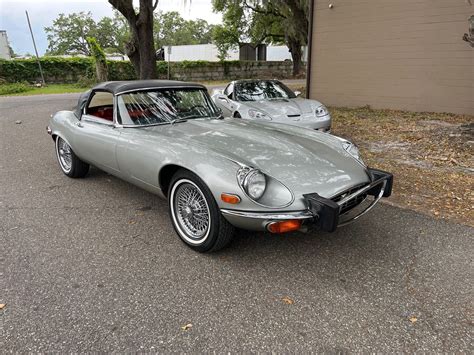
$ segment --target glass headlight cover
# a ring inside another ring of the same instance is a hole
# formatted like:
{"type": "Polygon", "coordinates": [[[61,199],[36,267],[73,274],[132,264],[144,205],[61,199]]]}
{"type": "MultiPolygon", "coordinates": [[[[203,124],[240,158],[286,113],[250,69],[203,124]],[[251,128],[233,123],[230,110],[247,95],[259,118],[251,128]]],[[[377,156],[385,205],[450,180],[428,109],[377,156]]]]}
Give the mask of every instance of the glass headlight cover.
{"type": "Polygon", "coordinates": [[[258,200],[264,194],[266,187],[266,178],[264,174],[260,171],[256,169],[245,168],[241,168],[238,172],[237,176],[239,183],[244,190],[247,195],[254,200],[258,200]]]}
{"type": "Polygon", "coordinates": [[[260,111],[253,109],[249,109],[248,113],[251,118],[262,119],[271,120],[271,117],[270,117],[264,113],[260,111]]]}
{"type": "Polygon", "coordinates": [[[343,141],[342,145],[344,149],[345,150],[353,157],[357,160],[362,164],[365,165],[360,155],[360,152],[357,146],[351,142],[347,141],[343,141]]]}
{"type": "Polygon", "coordinates": [[[328,115],[328,113],[329,113],[327,109],[324,105],[321,105],[315,108],[315,115],[318,117],[322,117],[328,115]]]}

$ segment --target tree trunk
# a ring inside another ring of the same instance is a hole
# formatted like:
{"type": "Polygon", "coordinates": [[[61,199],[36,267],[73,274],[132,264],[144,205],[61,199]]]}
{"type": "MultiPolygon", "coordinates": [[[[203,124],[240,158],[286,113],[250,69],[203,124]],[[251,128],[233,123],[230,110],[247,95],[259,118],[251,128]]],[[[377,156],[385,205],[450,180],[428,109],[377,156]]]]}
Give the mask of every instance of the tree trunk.
{"type": "Polygon", "coordinates": [[[290,51],[293,63],[293,70],[292,74],[294,78],[302,74],[302,46],[300,41],[292,39],[289,39],[288,42],[289,51],[290,51]]]}
{"type": "Polygon", "coordinates": [[[125,53],[129,58],[134,68],[134,70],[138,79],[140,76],[140,55],[136,44],[138,41],[132,33],[132,37],[128,43],[126,43],[125,48],[125,53]]]}
{"type": "Polygon", "coordinates": [[[140,0],[140,11],[136,27],[139,40],[140,68],[140,79],[153,79],[157,77],[156,66],[156,62],[153,32],[153,11],[152,0],[140,0]]]}
{"type": "Polygon", "coordinates": [[[126,52],[134,68],[137,75],[140,79],[152,79],[157,77],[155,53],[153,33],[153,12],[159,2],[157,0],[153,5],[153,0],[140,0],[139,9],[139,14],[135,13],[132,0],[109,0],[109,3],[121,13],[126,18],[130,28],[131,38],[129,42],[126,46],[126,52]]]}

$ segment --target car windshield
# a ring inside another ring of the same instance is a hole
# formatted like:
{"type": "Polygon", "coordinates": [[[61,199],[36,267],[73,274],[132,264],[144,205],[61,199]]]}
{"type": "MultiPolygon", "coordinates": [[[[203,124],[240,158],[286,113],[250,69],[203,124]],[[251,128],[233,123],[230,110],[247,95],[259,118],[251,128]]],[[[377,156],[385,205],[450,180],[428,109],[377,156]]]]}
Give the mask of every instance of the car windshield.
{"type": "Polygon", "coordinates": [[[238,83],[235,87],[235,96],[237,101],[256,101],[278,99],[289,99],[297,97],[290,89],[283,84],[277,81],[250,81],[248,82],[242,82],[238,83]]]}
{"type": "Polygon", "coordinates": [[[166,88],[159,89],[127,93],[119,95],[117,99],[119,122],[124,125],[131,126],[141,126],[171,123],[183,120],[213,117],[218,117],[220,113],[209,97],[206,90],[197,88],[166,88]]]}

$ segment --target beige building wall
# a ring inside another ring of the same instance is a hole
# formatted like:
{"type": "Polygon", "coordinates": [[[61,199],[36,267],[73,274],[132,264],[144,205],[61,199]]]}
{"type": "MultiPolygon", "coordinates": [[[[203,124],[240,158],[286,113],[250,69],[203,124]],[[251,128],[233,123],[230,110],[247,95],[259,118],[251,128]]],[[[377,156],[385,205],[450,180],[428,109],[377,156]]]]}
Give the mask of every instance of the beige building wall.
{"type": "Polygon", "coordinates": [[[474,48],[467,42],[462,40],[463,34],[469,32],[468,18],[474,14],[474,0],[314,0],[311,60],[309,95],[328,105],[349,107],[369,105],[375,108],[387,108],[420,111],[447,112],[474,114],[474,48]]]}

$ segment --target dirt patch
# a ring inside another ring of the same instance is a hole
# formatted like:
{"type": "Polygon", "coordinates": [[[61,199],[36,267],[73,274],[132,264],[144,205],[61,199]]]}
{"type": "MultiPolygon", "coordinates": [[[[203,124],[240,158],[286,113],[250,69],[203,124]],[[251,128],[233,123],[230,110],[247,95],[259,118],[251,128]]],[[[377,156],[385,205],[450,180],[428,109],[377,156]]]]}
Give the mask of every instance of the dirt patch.
{"type": "Polygon", "coordinates": [[[393,196],[387,201],[400,206],[411,208],[441,218],[446,218],[474,226],[474,117],[465,115],[426,113],[418,113],[388,110],[375,110],[365,107],[356,109],[338,108],[330,108],[333,119],[333,133],[351,140],[360,146],[366,164],[394,173],[395,181],[393,196]]]}

